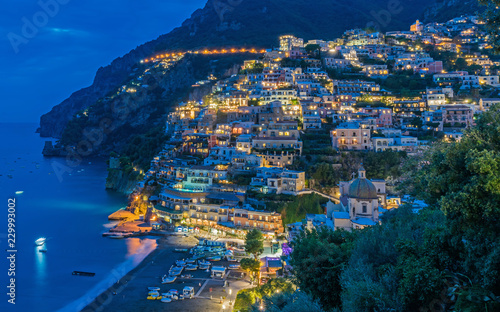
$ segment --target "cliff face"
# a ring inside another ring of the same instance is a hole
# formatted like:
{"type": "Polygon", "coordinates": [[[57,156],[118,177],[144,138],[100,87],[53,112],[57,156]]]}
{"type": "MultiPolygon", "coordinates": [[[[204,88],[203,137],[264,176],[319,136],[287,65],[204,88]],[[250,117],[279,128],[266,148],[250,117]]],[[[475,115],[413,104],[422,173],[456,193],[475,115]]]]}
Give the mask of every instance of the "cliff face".
{"type": "Polygon", "coordinates": [[[108,169],[108,174],[105,185],[106,189],[114,190],[127,195],[131,193],[134,189],[138,181],[129,178],[129,176],[125,174],[122,170],[116,169],[108,169]]]}
{"type": "Polygon", "coordinates": [[[423,18],[424,22],[445,22],[453,18],[458,17],[462,15],[473,15],[484,11],[484,7],[479,5],[477,0],[441,0],[432,5],[427,8],[423,14],[423,18]]]}
{"type": "Polygon", "coordinates": [[[304,0],[208,0],[204,8],[196,11],[182,25],[169,33],[138,47],[122,57],[116,59],[109,65],[98,70],[92,85],[76,92],[40,118],[40,136],[61,138],[64,129],[71,118],[79,111],[87,108],[120,86],[129,76],[136,63],[156,51],[165,50],[181,50],[212,46],[238,46],[242,45],[264,47],[277,46],[277,36],[289,33],[309,39],[332,39],[341,35],[344,30],[356,27],[373,26],[382,30],[407,29],[412,22],[421,16],[426,6],[435,2],[435,0],[399,0],[396,5],[388,6],[393,1],[381,0],[357,0],[355,4],[350,0],[318,0],[313,2],[304,0]]]}

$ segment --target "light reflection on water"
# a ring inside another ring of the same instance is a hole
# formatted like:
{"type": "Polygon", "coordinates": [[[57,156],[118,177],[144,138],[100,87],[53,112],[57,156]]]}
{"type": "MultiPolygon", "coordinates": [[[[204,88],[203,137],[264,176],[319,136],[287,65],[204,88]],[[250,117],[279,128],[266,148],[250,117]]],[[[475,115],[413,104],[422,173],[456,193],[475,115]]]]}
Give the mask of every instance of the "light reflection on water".
{"type": "Polygon", "coordinates": [[[41,283],[46,280],[46,253],[39,251],[46,248],[46,244],[41,246],[35,246],[35,252],[36,270],[35,272],[36,276],[35,281],[40,284],[41,283]]]}

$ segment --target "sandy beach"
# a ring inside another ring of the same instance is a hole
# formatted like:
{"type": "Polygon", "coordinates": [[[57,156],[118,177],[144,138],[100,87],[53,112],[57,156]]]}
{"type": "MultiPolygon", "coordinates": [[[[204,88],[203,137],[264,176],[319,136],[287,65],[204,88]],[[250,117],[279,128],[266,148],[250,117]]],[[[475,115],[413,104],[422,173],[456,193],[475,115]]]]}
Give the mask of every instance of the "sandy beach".
{"type": "MultiPolygon", "coordinates": [[[[172,284],[161,284],[161,277],[166,274],[171,266],[176,260],[188,258],[190,254],[173,252],[175,248],[189,248],[194,246],[199,242],[195,237],[175,236],[170,236],[159,239],[157,248],[149,255],[134,269],[105,291],[82,310],[83,312],[104,311],[139,311],[143,312],[152,311],[186,311],[190,312],[207,311],[222,311],[221,297],[228,297],[228,295],[223,287],[224,281],[210,278],[210,273],[198,270],[188,272],[194,276],[187,279],[179,278],[172,284]],[[195,290],[195,298],[181,301],[174,301],[170,303],[163,303],[158,300],[147,300],[148,287],[160,287],[160,292],[167,292],[171,289],[176,289],[181,292],[185,286],[192,286],[195,290]]],[[[230,282],[234,288],[231,295],[233,302],[237,289],[249,287],[249,283],[243,280],[230,282]]],[[[226,310],[229,311],[228,303],[229,297],[225,300],[226,310]]]]}

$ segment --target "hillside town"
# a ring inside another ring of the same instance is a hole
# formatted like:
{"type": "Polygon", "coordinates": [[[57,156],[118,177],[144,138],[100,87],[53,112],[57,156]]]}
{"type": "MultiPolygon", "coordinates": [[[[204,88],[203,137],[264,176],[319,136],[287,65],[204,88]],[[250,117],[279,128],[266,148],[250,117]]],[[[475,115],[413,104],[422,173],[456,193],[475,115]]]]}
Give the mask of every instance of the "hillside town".
{"type": "MultiPolygon", "coordinates": [[[[481,22],[473,16],[452,19],[444,24],[434,23],[424,25],[418,21],[407,30],[383,33],[355,29],[346,31],[342,37],[333,41],[317,40],[305,41],[292,35],[279,37],[279,48],[269,50],[257,59],[245,61],[238,75],[215,82],[209,95],[202,101],[181,103],[169,115],[165,126],[170,139],[160,154],[155,157],[138,190],[156,183],[162,187],[160,193],[151,197],[151,212],[167,222],[184,222],[189,225],[207,226],[233,235],[255,227],[275,238],[299,224],[284,225],[280,214],[269,210],[250,194],[281,194],[297,196],[316,193],[329,199],[322,216],[307,216],[333,228],[359,228],[378,222],[378,216],[386,209],[396,208],[402,199],[387,193],[384,180],[369,181],[361,170],[359,179],[366,179],[361,191],[376,189],[378,201],[369,204],[375,207],[357,209],[369,214],[370,222],[359,223],[348,202],[357,196],[346,185],[359,180],[343,182],[326,194],[310,186],[305,172],[291,169],[298,158],[315,153],[403,151],[409,155],[419,153],[435,140],[460,141],[463,131],[474,124],[475,117],[500,101],[496,96],[499,85],[498,69],[500,62],[489,58],[487,51],[490,47],[485,32],[481,31],[481,22]],[[409,89],[394,90],[386,82],[406,75],[411,76],[409,89]],[[319,141],[312,148],[305,137],[312,135],[330,138],[319,141]],[[425,91],[413,91],[412,84],[419,78],[425,91]],[[453,71],[444,70],[461,61],[464,67],[453,71]],[[442,58],[451,56],[456,57],[450,61],[442,58]]],[[[153,66],[165,62],[160,58],[152,61],[153,66]]],[[[118,158],[110,166],[119,166],[118,158]]]]}
{"type": "MultiPolygon", "coordinates": [[[[202,232],[209,239],[234,238],[243,245],[245,236],[252,229],[260,230],[271,248],[261,260],[260,277],[285,276],[291,272],[289,261],[292,243],[302,230],[326,227],[335,231],[363,229],[383,223],[384,214],[403,205],[410,205],[413,213],[418,214],[427,204],[397,189],[398,176],[375,176],[366,165],[360,162],[354,164],[351,171],[333,183],[321,183],[312,173],[317,163],[326,159],[330,170],[337,170],[343,166],[337,160],[367,153],[412,156],[421,154],[436,142],[460,142],[466,130],[475,125],[478,117],[500,102],[499,79],[500,59],[491,53],[492,46],[480,20],[475,16],[464,16],[442,23],[421,24],[418,20],[406,30],[381,33],[368,28],[347,30],[342,37],[334,40],[320,39],[306,40],[290,34],[277,38],[280,47],[264,50],[253,50],[254,58],[244,62],[238,73],[223,79],[211,76],[193,86],[197,89],[210,84],[212,90],[200,101],[184,101],[172,109],[164,123],[168,140],[132,193],[128,210],[148,224],[148,231],[159,231],[174,227],[181,232],[202,232]],[[321,210],[311,213],[306,209],[292,216],[278,203],[297,203],[304,198],[314,198],[321,210]]],[[[173,62],[166,54],[142,61],[142,66],[153,68],[173,62]]],[[[110,158],[110,170],[119,169],[123,160],[118,155],[110,158]]],[[[231,53],[230,49],[217,51],[204,50],[196,53],[231,53]]],[[[122,92],[134,92],[124,86],[122,92]]]]}

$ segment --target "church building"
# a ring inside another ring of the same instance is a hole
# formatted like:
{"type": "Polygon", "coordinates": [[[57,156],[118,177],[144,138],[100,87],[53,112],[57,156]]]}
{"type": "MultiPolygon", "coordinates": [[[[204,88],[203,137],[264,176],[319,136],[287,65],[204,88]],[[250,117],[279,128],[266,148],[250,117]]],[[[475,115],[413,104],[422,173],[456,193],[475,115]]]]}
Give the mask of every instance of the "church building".
{"type": "Polygon", "coordinates": [[[358,178],[352,180],[348,182],[340,182],[340,189],[341,196],[339,204],[328,203],[326,213],[328,218],[332,218],[335,229],[343,229],[351,231],[353,229],[362,229],[379,223],[379,214],[386,197],[385,190],[385,181],[381,180],[370,180],[366,178],[366,171],[362,166],[358,171],[358,178]]]}

